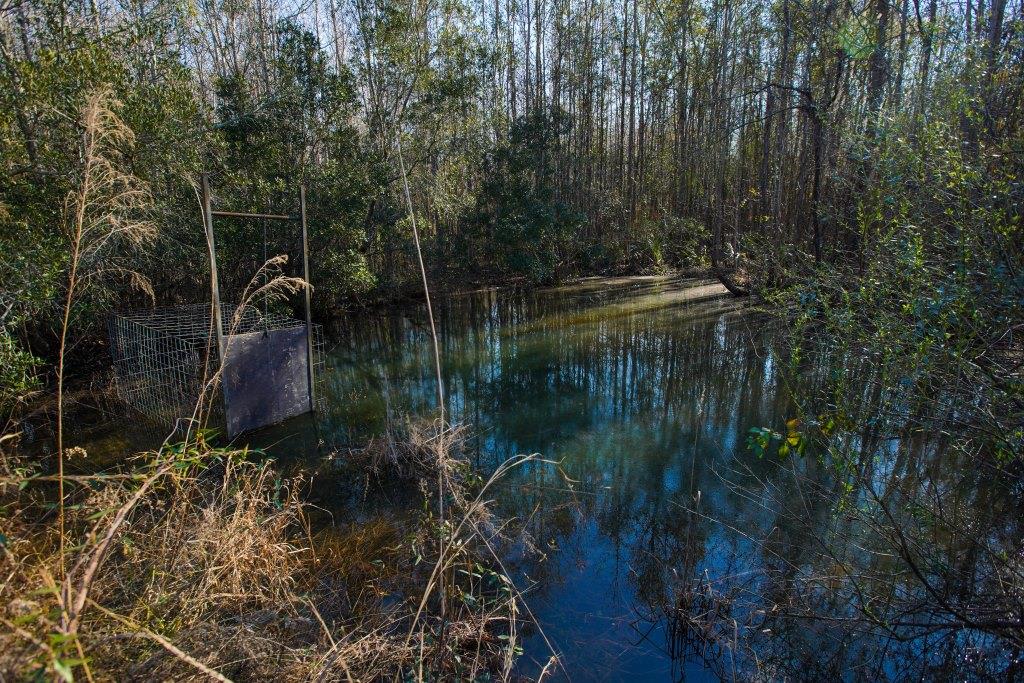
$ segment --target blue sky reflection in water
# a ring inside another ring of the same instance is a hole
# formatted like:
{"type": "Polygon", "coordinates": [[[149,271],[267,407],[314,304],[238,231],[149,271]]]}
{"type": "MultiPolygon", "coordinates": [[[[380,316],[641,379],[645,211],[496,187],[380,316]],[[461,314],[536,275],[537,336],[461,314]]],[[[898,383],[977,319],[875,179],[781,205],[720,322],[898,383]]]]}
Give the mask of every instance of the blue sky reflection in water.
{"type": "MultiPolygon", "coordinates": [[[[740,529],[765,526],[764,509],[724,486],[722,475],[735,457],[759,467],[744,445],[750,426],[780,425],[786,416],[783,379],[765,340],[764,319],[744,311],[739,302],[711,283],[652,278],[596,281],[533,293],[487,291],[450,298],[438,310],[448,407],[456,420],[472,424],[471,451],[485,471],[517,453],[539,453],[562,468],[535,462],[506,480],[497,495],[498,512],[524,519],[542,557],[518,563],[520,585],[531,585],[529,603],[549,638],[557,645],[574,680],[713,679],[697,652],[673,662],[661,606],[672,594],[675,569],[720,576],[752,570],[734,561],[744,539],[706,518],[720,518],[740,529]],[[689,512],[698,496],[700,516],[689,512]]],[[[436,393],[427,325],[421,309],[352,319],[330,357],[328,384],[330,410],[320,428],[339,442],[355,442],[383,427],[386,411],[426,414],[436,407],[436,393]]],[[[524,673],[535,673],[548,656],[543,640],[535,633],[525,639],[524,673]]]]}
{"type": "MultiPolygon", "coordinates": [[[[606,277],[543,292],[485,291],[439,300],[437,309],[449,411],[472,428],[468,452],[485,473],[517,453],[538,453],[559,466],[536,462],[514,472],[494,493],[496,513],[522,520],[540,552],[503,558],[574,680],[741,680],[749,677],[755,659],[762,679],[916,680],[971,670],[983,681],[1021,665],[1020,650],[983,629],[964,628],[942,611],[901,559],[898,529],[910,529],[921,542],[922,562],[966,600],[1001,611],[1016,598],[992,589],[1019,542],[1018,478],[993,479],[966,440],[958,444],[943,427],[959,407],[941,395],[916,404],[906,402],[902,383],[886,383],[870,358],[805,341],[798,373],[794,373],[775,318],[755,313],[710,281],[606,277]],[[799,396],[812,425],[843,421],[826,441],[809,439],[803,457],[781,456],[781,435],[761,458],[746,446],[752,427],[786,433],[799,396]],[[974,554],[973,534],[946,531],[959,517],[986,530],[990,555],[974,554]],[[940,506],[924,505],[937,492],[958,502],[952,521],[940,506]],[[859,473],[848,485],[836,470],[845,466],[859,473]],[[830,392],[840,377],[846,382],[841,397],[830,392]],[[890,616],[864,619],[880,605],[890,616]]],[[[388,415],[437,414],[433,357],[422,305],[383,313],[355,315],[338,323],[324,381],[328,410],[244,436],[244,441],[277,457],[284,473],[305,475],[318,528],[344,534],[384,526],[397,538],[423,507],[417,491],[366,477],[365,466],[347,467],[347,452],[384,428],[388,415]]],[[[156,447],[167,435],[142,420],[126,420],[114,414],[68,437],[90,455],[69,463],[73,472],[116,468],[124,453],[156,447]]],[[[548,656],[542,637],[526,629],[521,672],[535,675],[548,656]]],[[[32,448],[53,448],[41,439],[32,448]]]]}

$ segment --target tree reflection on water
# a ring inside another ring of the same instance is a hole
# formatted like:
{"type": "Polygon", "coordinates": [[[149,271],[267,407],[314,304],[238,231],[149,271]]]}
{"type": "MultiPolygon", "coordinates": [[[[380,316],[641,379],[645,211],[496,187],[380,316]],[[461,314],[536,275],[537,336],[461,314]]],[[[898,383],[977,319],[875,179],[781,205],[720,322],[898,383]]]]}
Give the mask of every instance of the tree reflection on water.
{"type": "MultiPolygon", "coordinates": [[[[486,470],[519,453],[540,453],[552,463],[534,462],[505,482],[496,502],[501,513],[520,517],[539,552],[512,559],[533,610],[573,678],[778,679],[944,677],[958,671],[984,676],[1008,672],[1022,643],[1020,582],[1020,530],[1012,487],[978,465],[953,431],[939,427],[950,413],[940,396],[928,405],[903,405],[898,387],[885,386],[867,358],[836,357],[828,348],[809,348],[795,367],[778,323],[723,296],[707,283],[655,279],[602,281],[528,294],[488,291],[453,298],[439,311],[446,387],[454,419],[471,424],[477,462],[486,470]],[[831,391],[839,374],[857,379],[831,391]]],[[[388,412],[428,413],[436,393],[423,313],[417,309],[352,321],[330,362],[331,409],[320,428],[338,441],[354,441],[383,426],[388,412]]],[[[548,655],[537,633],[526,640],[524,673],[536,673],[548,655]]]]}

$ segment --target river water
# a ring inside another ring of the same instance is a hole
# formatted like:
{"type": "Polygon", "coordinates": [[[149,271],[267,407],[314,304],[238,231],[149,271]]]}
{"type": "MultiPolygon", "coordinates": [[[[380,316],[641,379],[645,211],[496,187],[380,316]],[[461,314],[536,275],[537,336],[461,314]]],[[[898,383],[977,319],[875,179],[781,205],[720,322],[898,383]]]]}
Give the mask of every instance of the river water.
{"type": "MultiPolygon", "coordinates": [[[[854,357],[805,363],[794,373],[777,319],[752,310],[713,281],[646,277],[590,279],[557,288],[532,291],[486,290],[442,298],[435,302],[447,416],[468,426],[468,455],[485,475],[518,453],[542,457],[513,470],[493,490],[495,512],[521,520],[535,551],[506,559],[538,625],[523,627],[520,672],[531,677],[541,670],[554,649],[573,680],[712,680],[740,678],[754,666],[768,678],[822,678],[841,670],[855,679],[906,678],[905,666],[923,658],[941,667],[962,666],[960,652],[980,652],[989,640],[940,651],[926,639],[909,643],[900,654],[891,641],[848,627],[864,586],[848,578],[870,569],[882,595],[920,596],[920,586],[895,563],[892,546],[871,541],[877,529],[849,512],[865,501],[863,489],[844,489],[811,449],[797,457],[759,451],[750,438],[760,428],[785,434],[797,412],[794,396],[815,394],[843,371],[864,386],[842,402],[848,433],[833,439],[832,454],[856,453],[872,487],[902,501],[923,485],[950,487],[947,473],[972,472],[972,466],[943,455],[941,431],[882,430],[874,416],[884,396],[882,384],[863,380],[872,365],[854,357]],[[915,457],[896,457],[900,443],[915,457]]],[[[343,532],[382,521],[397,527],[420,512],[416,498],[380,482],[331,474],[339,456],[382,433],[391,420],[437,415],[437,385],[426,308],[412,305],[339,320],[331,331],[323,387],[325,410],[244,437],[277,458],[290,470],[311,475],[310,500],[323,515],[318,524],[343,532]]],[[[111,457],[152,447],[161,440],[143,422],[116,419],[70,436],[69,443],[86,446],[94,470],[111,457]]],[[[969,476],[957,485],[965,501],[987,487],[969,476]]],[[[994,509],[995,496],[983,495],[977,508],[994,509]]],[[[947,551],[956,557],[961,543],[954,540],[947,551]]],[[[990,661],[1009,661],[997,650],[990,661]]]]}
{"type": "MultiPolygon", "coordinates": [[[[713,520],[724,519],[737,528],[765,525],[764,509],[729,489],[722,471],[735,469],[736,460],[759,465],[744,444],[750,427],[779,424],[786,418],[787,398],[765,318],[748,312],[717,283],[663,278],[593,279],[567,287],[524,293],[490,289],[437,302],[446,405],[453,420],[471,425],[470,451],[485,473],[516,454],[537,453],[560,466],[534,462],[512,473],[497,490],[499,512],[523,519],[542,556],[521,569],[520,583],[531,587],[526,596],[537,621],[575,680],[713,679],[705,666],[708,653],[676,651],[659,607],[671,598],[674,570],[722,574],[743,539],[713,520]]],[[[387,414],[433,414],[436,409],[436,380],[427,321],[421,308],[349,321],[328,359],[328,409],[320,421],[321,439],[357,443],[383,428],[387,414]]],[[[527,630],[523,673],[536,673],[550,653],[541,632],[527,630]]],[[[280,443],[293,442],[284,429],[275,433],[280,443]]]]}
{"type": "MultiPolygon", "coordinates": [[[[740,466],[752,477],[765,465],[745,445],[751,427],[782,425],[790,410],[784,375],[770,343],[776,333],[768,317],[750,312],[715,281],[643,277],[587,280],[563,287],[527,292],[493,289],[448,297],[435,302],[447,410],[451,420],[469,425],[469,455],[485,474],[515,454],[539,454],[546,462],[531,462],[513,471],[495,488],[496,512],[523,520],[537,552],[515,564],[515,576],[540,628],[526,627],[520,672],[535,676],[555,648],[573,680],[713,680],[732,667],[729,648],[710,649],[672,630],[664,612],[675,604],[680,576],[703,576],[714,583],[724,577],[756,575],[758,567],[745,548],[751,530],[770,531],[771,511],[733,486],[740,466]]],[[[314,418],[299,418],[246,437],[249,442],[297,467],[381,433],[389,418],[436,414],[437,396],[433,351],[424,306],[412,306],[340,320],[332,331],[323,383],[326,409],[314,418]]],[[[370,506],[364,493],[327,478],[314,482],[311,499],[339,526],[408,513],[409,498],[378,495],[370,506]]],[[[143,424],[118,421],[72,437],[96,458],[154,446],[154,433],[143,424]]]]}

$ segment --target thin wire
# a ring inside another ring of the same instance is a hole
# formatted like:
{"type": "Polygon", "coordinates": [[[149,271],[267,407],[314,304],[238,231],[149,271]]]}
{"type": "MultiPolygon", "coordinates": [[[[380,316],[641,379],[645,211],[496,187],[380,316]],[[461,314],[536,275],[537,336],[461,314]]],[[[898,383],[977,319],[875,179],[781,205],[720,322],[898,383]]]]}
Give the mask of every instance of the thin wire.
{"type": "MultiPolygon", "coordinates": [[[[268,260],[268,248],[267,225],[266,219],[260,219],[261,223],[263,243],[263,264],[266,264],[268,260]]],[[[268,316],[268,293],[265,289],[263,297],[264,319],[268,316]]],[[[264,269],[264,288],[269,282],[269,273],[264,269]]],[[[264,325],[264,337],[267,337],[267,329],[264,325]]]]}
{"type": "Polygon", "coordinates": [[[445,405],[438,337],[436,330],[429,287],[420,245],[420,240],[406,172],[403,158],[399,132],[396,129],[396,142],[400,169],[402,176],[406,200],[414,237],[415,246],[425,294],[426,304],[430,325],[434,355],[440,416],[443,429],[445,414],[445,405]]]}
{"type": "MultiPolygon", "coordinates": [[[[396,124],[395,136],[399,163],[409,215],[413,231],[414,239],[424,290],[433,346],[438,396],[438,404],[440,417],[438,454],[439,458],[437,473],[438,497],[438,518],[443,525],[445,521],[443,480],[444,474],[444,463],[440,460],[444,457],[445,419],[445,406],[439,346],[432,308],[430,293],[410,191],[402,153],[399,128],[396,124]]],[[[442,572],[442,595],[440,606],[442,620],[441,637],[443,642],[445,632],[444,621],[447,609],[444,597],[444,576],[442,572]]],[[[438,565],[444,567],[444,549],[443,526],[439,552],[438,565]]]]}

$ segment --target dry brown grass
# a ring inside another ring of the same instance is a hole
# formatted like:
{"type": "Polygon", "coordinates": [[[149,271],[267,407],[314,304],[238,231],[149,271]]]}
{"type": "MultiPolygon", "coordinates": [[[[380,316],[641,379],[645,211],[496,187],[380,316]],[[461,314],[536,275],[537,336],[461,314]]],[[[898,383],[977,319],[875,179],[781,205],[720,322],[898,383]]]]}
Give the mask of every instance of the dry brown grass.
{"type": "MultiPolygon", "coordinates": [[[[516,630],[524,609],[494,550],[500,540],[485,503],[486,482],[476,479],[459,453],[458,430],[411,427],[408,442],[392,442],[390,449],[416,461],[399,466],[432,502],[437,495],[426,482],[441,481],[452,518],[441,520],[431,510],[407,527],[386,519],[312,532],[301,497],[302,481],[282,481],[268,463],[255,462],[246,452],[213,449],[201,442],[148,455],[136,464],[129,477],[91,481],[69,497],[67,525],[70,574],[74,580],[104,537],[111,539],[90,585],[73,641],[62,628],[62,595],[55,583],[59,554],[54,516],[27,496],[38,486],[4,488],[0,521],[7,536],[0,580],[0,674],[9,678],[73,676],[95,680],[287,680],[472,679],[486,672],[496,678],[509,678],[516,653],[516,630]],[[124,519],[108,534],[116,517],[124,519]]],[[[25,474],[7,466],[3,480],[11,485],[25,474]]],[[[80,596],[77,583],[68,592],[80,596]]],[[[392,476],[379,469],[373,476],[392,476]]]]}
{"type": "MultiPolygon", "coordinates": [[[[89,286],[108,278],[120,279],[152,296],[152,288],[145,277],[120,263],[119,255],[125,249],[136,249],[155,238],[156,226],[143,217],[151,207],[152,199],[147,185],[126,169],[125,159],[134,144],[134,133],[115,112],[120,106],[108,88],[101,88],[89,95],[80,112],[80,124],[82,128],[81,164],[76,185],[66,196],[63,212],[63,224],[68,240],[69,256],[56,370],[56,444],[58,477],[59,583],[66,584],[65,541],[65,493],[63,475],[65,455],[63,440],[63,412],[65,364],[69,329],[75,304],[89,286]]],[[[66,608],[62,617],[64,635],[74,635],[73,617],[66,608]]],[[[65,607],[72,602],[69,594],[64,596],[65,607]]]]}
{"type": "Polygon", "coordinates": [[[111,565],[112,569],[95,588],[102,595],[133,596],[133,600],[113,604],[120,614],[133,619],[158,619],[163,623],[190,623],[199,620],[204,611],[258,609],[288,605],[304,556],[311,554],[294,532],[301,528],[302,508],[292,495],[276,496],[273,486],[273,472],[267,465],[259,466],[230,457],[225,459],[220,482],[201,477],[175,482],[176,495],[145,501],[120,539],[119,556],[111,565]]]}

